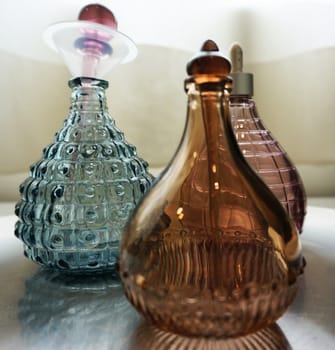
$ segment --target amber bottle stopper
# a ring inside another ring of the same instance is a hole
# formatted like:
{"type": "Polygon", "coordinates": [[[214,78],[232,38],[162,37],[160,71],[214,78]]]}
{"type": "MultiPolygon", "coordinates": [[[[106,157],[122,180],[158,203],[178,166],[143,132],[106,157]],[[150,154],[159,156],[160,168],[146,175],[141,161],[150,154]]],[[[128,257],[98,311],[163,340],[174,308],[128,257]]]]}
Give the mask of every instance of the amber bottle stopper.
{"type": "Polygon", "coordinates": [[[229,58],[225,57],[223,53],[219,51],[217,44],[212,40],[208,40],[204,42],[201,48],[201,51],[191,59],[187,65],[187,73],[192,76],[197,75],[221,75],[226,76],[230,74],[231,64],[229,58]]]}

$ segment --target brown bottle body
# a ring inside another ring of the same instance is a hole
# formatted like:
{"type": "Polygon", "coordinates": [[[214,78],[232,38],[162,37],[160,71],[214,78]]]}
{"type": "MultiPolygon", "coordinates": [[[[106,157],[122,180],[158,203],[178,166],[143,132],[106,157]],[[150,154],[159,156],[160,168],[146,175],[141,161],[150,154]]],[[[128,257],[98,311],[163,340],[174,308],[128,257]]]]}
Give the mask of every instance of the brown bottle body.
{"type": "Polygon", "coordinates": [[[295,296],[298,287],[297,279],[302,267],[299,236],[295,226],[273,194],[245,161],[236,142],[230,123],[228,86],[230,82],[225,74],[202,74],[197,73],[185,82],[188,98],[187,121],[182,141],[171,163],[156,182],[137,208],[123,236],[121,247],[120,266],[121,276],[127,297],[142,314],[162,329],[193,336],[213,336],[217,337],[234,336],[251,332],[274,322],[284,312],[295,296]]]}

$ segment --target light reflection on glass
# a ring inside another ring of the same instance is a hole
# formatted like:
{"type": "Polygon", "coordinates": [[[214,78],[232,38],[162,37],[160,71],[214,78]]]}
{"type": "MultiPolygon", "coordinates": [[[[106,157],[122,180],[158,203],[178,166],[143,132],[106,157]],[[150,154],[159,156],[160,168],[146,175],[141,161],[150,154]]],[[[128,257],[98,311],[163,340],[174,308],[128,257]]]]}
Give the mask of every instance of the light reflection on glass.
{"type": "MultiPolygon", "coordinates": [[[[95,275],[79,276],[63,275],[57,272],[42,269],[26,281],[26,288],[25,293],[19,304],[19,317],[25,349],[43,350],[78,349],[91,349],[104,348],[114,350],[166,350],[170,349],[185,350],[193,349],[202,350],[226,349],[249,350],[290,350],[291,346],[279,326],[274,324],[257,332],[242,337],[221,339],[196,337],[190,338],[162,331],[143,320],[130,305],[124,296],[122,287],[117,276],[112,274],[106,275],[101,274],[95,275]]],[[[141,276],[137,276],[141,284],[141,276]]]]}
{"type": "Polygon", "coordinates": [[[140,321],[140,317],[124,297],[122,286],[116,274],[65,275],[58,272],[42,269],[26,281],[24,295],[20,301],[18,315],[21,327],[21,334],[26,349],[42,350],[81,349],[126,349],[129,333],[134,330],[140,321]]]}
{"type": "Polygon", "coordinates": [[[140,349],[151,350],[168,350],[172,349],[181,350],[188,350],[192,349],[201,350],[213,350],[224,349],[228,350],[232,349],[237,350],[291,350],[292,348],[284,334],[278,325],[274,324],[259,331],[245,336],[234,338],[225,338],[219,339],[214,338],[188,337],[178,335],[162,331],[146,322],[143,322],[133,334],[128,347],[127,350],[136,350],[140,349]]]}

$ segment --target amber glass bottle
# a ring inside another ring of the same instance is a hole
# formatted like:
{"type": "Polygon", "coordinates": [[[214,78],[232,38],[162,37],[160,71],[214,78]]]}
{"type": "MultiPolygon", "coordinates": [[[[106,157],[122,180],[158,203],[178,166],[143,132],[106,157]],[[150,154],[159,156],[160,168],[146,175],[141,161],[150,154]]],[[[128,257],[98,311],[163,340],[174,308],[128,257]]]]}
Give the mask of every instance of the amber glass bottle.
{"type": "Polygon", "coordinates": [[[172,161],[137,207],[125,231],[121,242],[120,265],[121,276],[127,297],[143,315],[161,328],[186,335],[205,336],[233,336],[250,332],[272,323],[281,315],[292,301],[298,288],[297,279],[302,270],[302,261],[298,231],[278,200],[245,161],[236,142],[230,121],[229,109],[230,63],[219,51],[215,43],[209,40],[205,42],[200,53],[189,62],[187,70],[190,77],[184,82],[188,98],[187,120],[182,140],[172,161]]]}

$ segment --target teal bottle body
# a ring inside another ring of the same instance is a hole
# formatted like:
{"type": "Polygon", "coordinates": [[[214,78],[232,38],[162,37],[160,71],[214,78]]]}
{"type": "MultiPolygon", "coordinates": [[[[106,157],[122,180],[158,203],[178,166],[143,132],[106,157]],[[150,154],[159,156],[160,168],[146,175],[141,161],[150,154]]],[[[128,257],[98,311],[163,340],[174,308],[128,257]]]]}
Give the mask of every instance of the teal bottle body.
{"type": "Polygon", "coordinates": [[[41,265],[72,272],[81,272],[114,269],[118,253],[120,236],[130,214],[142,196],[150,186],[153,178],[148,171],[148,163],[137,156],[136,148],[125,140],[124,135],[116,126],[108,111],[105,90],[109,86],[107,81],[88,78],[76,78],[69,82],[72,91],[70,111],[62,127],[56,135],[54,141],[44,149],[42,158],[31,166],[30,175],[20,186],[21,199],[16,206],[15,213],[19,218],[15,227],[15,235],[24,242],[24,252],[27,257],[41,265]]]}

